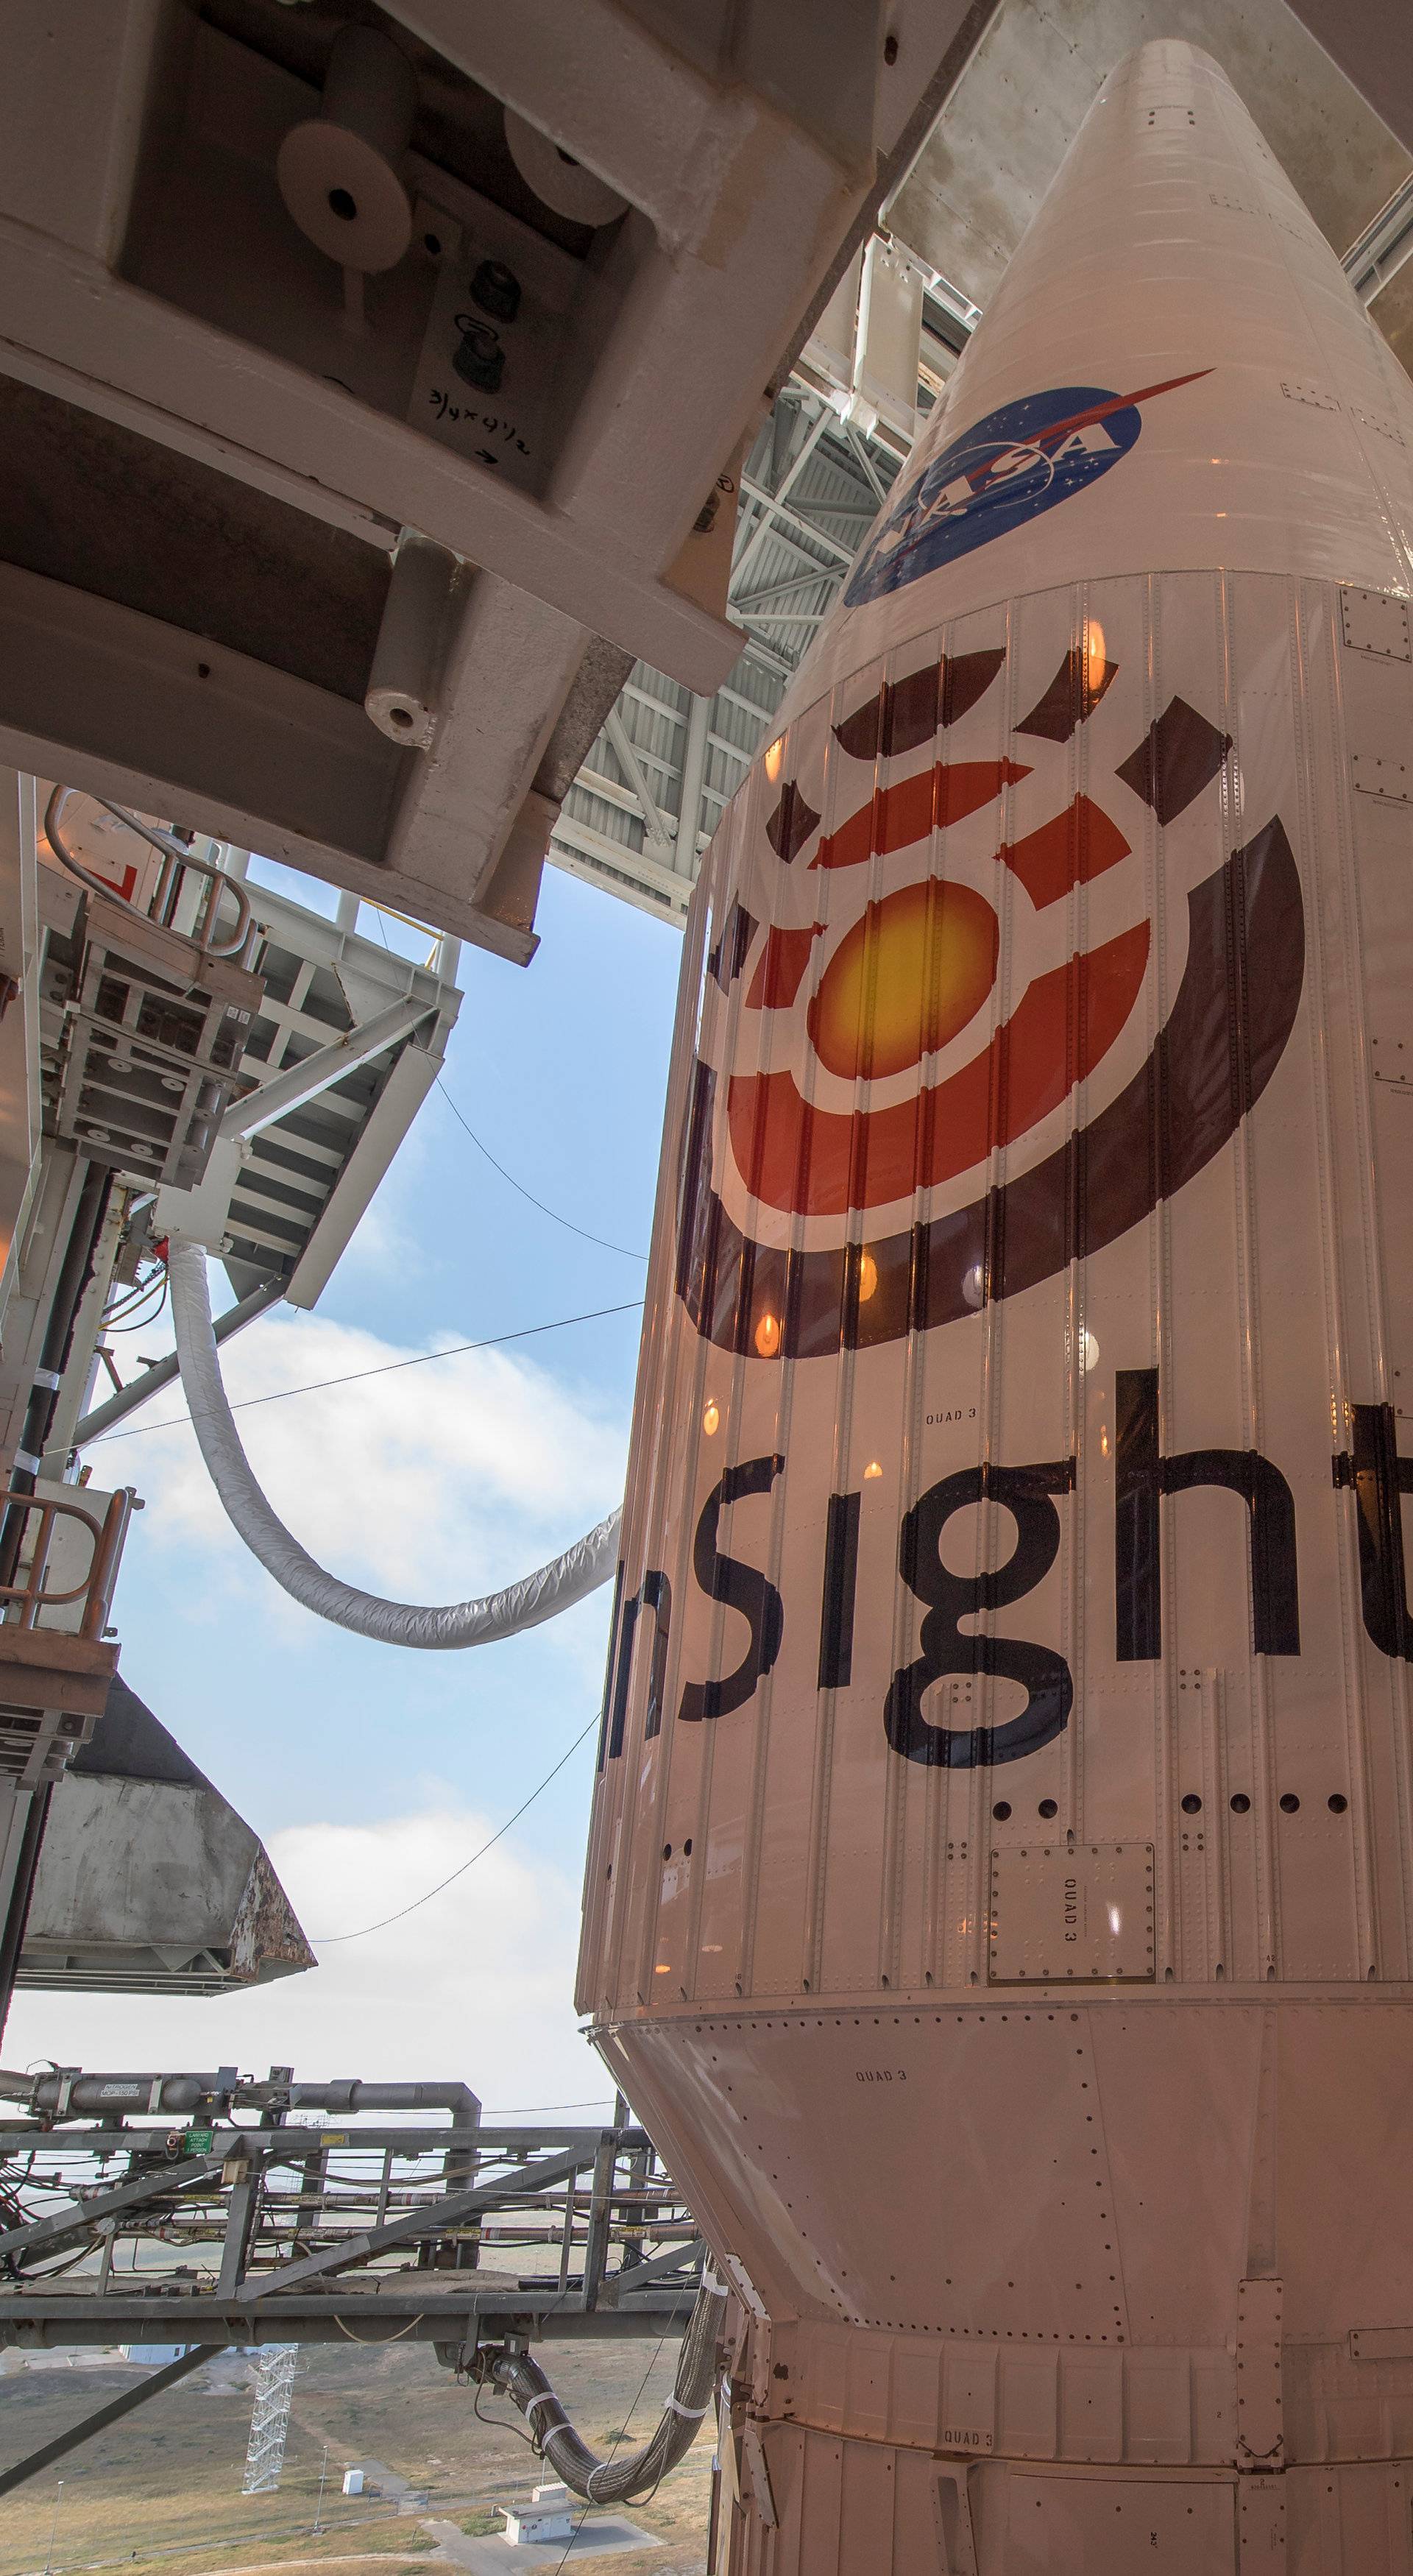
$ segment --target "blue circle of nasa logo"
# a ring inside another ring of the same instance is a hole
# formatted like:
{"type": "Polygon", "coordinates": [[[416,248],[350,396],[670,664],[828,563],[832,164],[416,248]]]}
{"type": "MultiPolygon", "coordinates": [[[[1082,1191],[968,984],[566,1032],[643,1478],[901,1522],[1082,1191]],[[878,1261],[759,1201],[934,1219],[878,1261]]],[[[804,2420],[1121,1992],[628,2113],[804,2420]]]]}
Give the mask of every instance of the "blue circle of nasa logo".
{"type": "Polygon", "coordinates": [[[1072,496],[1106,472],[1136,443],[1142,424],[1139,404],[1168,385],[1122,396],[1096,387],[1068,386],[1046,390],[1002,407],[972,425],[930,462],[895,503],[870,540],[847,586],[846,603],[851,607],[881,597],[995,539],[1072,496]]]}

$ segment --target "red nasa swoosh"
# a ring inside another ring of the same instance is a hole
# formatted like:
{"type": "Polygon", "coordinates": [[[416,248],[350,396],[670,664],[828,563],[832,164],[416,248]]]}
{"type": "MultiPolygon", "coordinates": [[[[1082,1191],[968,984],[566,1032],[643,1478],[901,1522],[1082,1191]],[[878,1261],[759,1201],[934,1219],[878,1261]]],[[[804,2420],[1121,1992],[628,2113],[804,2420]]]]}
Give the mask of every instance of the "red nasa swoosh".
{"type": "Polygon", "coordinates": [[[1111,397],[1101,404],[1090,407],[1048,427],[1031,440],[1015,441],[1015,445],[1030,445],[1043,448],[1052,440],[1065,438],[1081,428],[1100,421],[1123,409],[1133,407],[1191,382],[1198,381],[1214,370],[1205,368],[1120,396],[1111,397]]]}

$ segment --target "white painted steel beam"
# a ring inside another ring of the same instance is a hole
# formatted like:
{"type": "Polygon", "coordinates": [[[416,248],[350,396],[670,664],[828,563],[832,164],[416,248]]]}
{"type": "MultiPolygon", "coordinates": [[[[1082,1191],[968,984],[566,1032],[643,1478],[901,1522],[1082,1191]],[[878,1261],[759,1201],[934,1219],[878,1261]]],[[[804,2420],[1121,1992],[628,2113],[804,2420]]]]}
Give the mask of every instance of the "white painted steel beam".
{"type": "MultiPolygon", "coordinates": [[[[708,43],[689,0],[661,0],[651,25],[625,0],[533,0],[509,13],[449,0],[389,0],[391,57],[412,70],[414,126],[391,183],[408,188],[410,247],[369,280],[362,333],[342,331],[340,266],[283,196],[282,145],[319,111],[330,33],[313,12],[251,12],[238,33],[151,0],[70,0],[60,48],[44,0],[14,0],[0,34],[0,390],[33,442],[0,537],[0,755],[298,865],[525,961],[532,953],[540,866],[559,801],[633,656],[709,695],[741,654],[716,538],[696,525],[808,317],[929,129],[992,0],[895,0],[830,0],[814,13],[753,7],[708,43]],[[407,747],[369,722],[380,582],[409,530],[443,550],[450,568],[445,616],[418,676],[426,748],[407,747]],[[212,563],[209,605],[171,588],[163,538],[195,523],[183,500],[194,492],[229,531],[261,635],[237,639],[230,584],[212,563]],[[126,543],[102,573],[55,566],[53,531],[69,524],[57,480],[83,445],[88,492],[112,490],[126,543]],[[475,156],[501,109],[551,149],[525,218],[506,216],[475,156]],[[515,305],[466,337],[457,302],[473,302],[479,242],[512,226],[515,305]],[[279,568],[289,530],[291,563],[313,553],[363,601],[364,620],[342,620],[279,568]],[[281,652],[308,637],[341,638],[339,678],[312,679],[281,652]],[[555,206],[571,167],[614,194],[581,222],[555,206]],[[540,337],[514,336],[521,293],[540,337]],[[463,116],[451,150],[437,124],[463,116]]],[[[672,817],[652,793],[647,837],[670,841],[672,817]]]]}
{"type": "Polygon", "coordinates": [[[435,1012],[436,1004],[416,998],[391,1006],[351,1029],[345,1037],[317,1050],[231,1106],[222,1120],[218,1135],[227,1141],[251,1138],[282,1117],[301,1108],[333,1084],[406,1038],[435,1012]]]}
{"type": "Polygon", "coordinates": [[[611,746],[619,759],[630,782],[647,830],[646,846],[655,851],[668,851],[671,845],[671,835],[654,799],[636,750],[616,709],[609,712],[604,728],[611,746]]]}
{"type": "Polygon", "coordinates": [[[1367,307],[1393,279],[1413,255],[1413,174],[1392,195],[1345,255],[1342,264],[1357,294],[1367,307]]]}

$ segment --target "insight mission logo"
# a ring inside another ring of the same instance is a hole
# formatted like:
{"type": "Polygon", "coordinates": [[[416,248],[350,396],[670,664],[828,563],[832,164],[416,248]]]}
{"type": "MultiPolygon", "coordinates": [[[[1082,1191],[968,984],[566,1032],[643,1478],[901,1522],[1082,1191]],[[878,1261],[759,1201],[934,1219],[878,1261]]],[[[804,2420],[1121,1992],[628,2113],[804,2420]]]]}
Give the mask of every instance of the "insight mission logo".
{"type": "MultiPolygon", "coordinates": [[[[976,649],[942,652],[860,697],[821,703],[766,752],[759,782],[738,804],[714,920],[687,1130],[678,1236],[677,1288],[698,1330],[717,1345],[765,1360],[867,1347],[963,1318],[1114,1242],[1213,1160],[1271,1081],[1294,1024],[1303,984],[1304,924],[1299,874],[1277,810],[1233,850],[1223,821],[1236,803],[1232,739],[1203,705],[1206,653],[1154,699],[1143,644],[1143,583],[1105,584],[1107,635],[1092,616],[1032,699],[1036,654],[1013,670],[1004,617],[967,621],[976,649]],[[1168,965],[1157,975],[1153,885],[1165,888],[1168,965]]],[[[1285,799],[1284,768],[1253,790],[1285,799]]]]}

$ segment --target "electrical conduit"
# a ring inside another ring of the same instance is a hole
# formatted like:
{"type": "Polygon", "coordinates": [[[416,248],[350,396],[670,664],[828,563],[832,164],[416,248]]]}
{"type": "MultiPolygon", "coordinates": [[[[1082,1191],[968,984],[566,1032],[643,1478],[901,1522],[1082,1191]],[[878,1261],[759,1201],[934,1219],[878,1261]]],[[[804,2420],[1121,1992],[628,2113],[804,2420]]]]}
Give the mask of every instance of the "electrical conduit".
{"type": "Polygon", "coordinates": [[[509,2393],[530,2424],[535,2445],[571,2490],[593,2504],[623,2504],[648,2495],[688,2451],[712,2403],[717,2352],[727,2292],[708,2267],[683,2339],[673,2392],[648,2443],[618,2458],[600,2459],[577,2432],[544,2372],[525,2352],[501,2351],[490,2363],[486,2378],[509,2393]]]}
{"type": "Polygon", "coordinates": [[[616,1567],[621,1513],[617,1510],[559,1556],[516,1583],[481,1598],[435,1608],[391,1602],[347,1584],[318,1565],[278,1518],[250,1469],[223,1386],[211,1315],[204,1249],[173,1236],[169,1248],[169,1273],[180,1378],[201,1452],[221,1504],[241,1539],[285,1592],[319,1617],[378,1642],[416,1649],[459,1649],[503,1639],[556,1616],[607,1581],[616,1567]]]}

